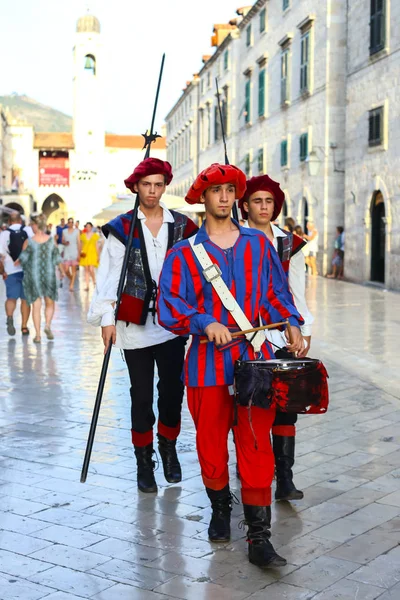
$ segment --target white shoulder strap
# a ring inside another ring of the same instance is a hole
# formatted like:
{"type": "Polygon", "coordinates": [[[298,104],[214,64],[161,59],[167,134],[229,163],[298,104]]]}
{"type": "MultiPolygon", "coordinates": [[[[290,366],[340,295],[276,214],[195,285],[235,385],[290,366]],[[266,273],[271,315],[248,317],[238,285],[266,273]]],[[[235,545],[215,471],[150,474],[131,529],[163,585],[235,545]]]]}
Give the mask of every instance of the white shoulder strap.
{"type": "MultiPolygon", "coordinates": [[[[253,328],[252,324],[248,319],[225,283],[222,278],[219,266],[213,263],[202,243],[195,244],[195,240],[196,236],[192,236],[189,240],[191,247],[203,270],[203,275],[207,282],[211,283],[224,306],[231,314],[237,324],[242,331],[253,328]]],[[[246,334],[246,338],[250,341],[256,353],[260,351],[261,347],[265,341],[265,335],[261,331],[254,335],[254,333],[246,334]]]]}

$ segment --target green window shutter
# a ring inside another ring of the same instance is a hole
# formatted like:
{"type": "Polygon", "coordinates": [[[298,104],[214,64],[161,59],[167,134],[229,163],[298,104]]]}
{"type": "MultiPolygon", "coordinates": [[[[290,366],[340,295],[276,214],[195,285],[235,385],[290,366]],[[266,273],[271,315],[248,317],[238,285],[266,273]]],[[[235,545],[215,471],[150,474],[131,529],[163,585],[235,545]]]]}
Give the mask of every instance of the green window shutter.
{"type": "Polygon", "coordinates": [[[247,79],[245,86],[245,123],[249,123],[251,118],[250,109],[251,111],[251,83],[250,79],[247,79]]]}
{"type": "Polygon", "coordinates": [[[245,173],[247,177],[250,176],[250,155],[248,152],[245,157],[245,173]]]}
{"type": "Polygon", "coordinates": [[[263,173],[264,169],[264,152],[263,148],[260,148],[258,151],[257,159],[258,167],[258,172],[259,174],[263,173]]]}
{"type": "Polygon", "coordinates": [[[300,136],[300,161],[304,162],[307,159],[308,155],[308,135],[309,134],[305,133],[300,136]]]}
{"type": "Polygon", "coordinates": [[[266,10],[265,8],[260,12],[259,23],[259,29],[260,33],[263,33],[265,31],[266,27],[266,10]]]}
{"type": "Polygon", "coordinates": [[[218,105],[214,105],[214,141],[218,141],[220,138],[220,127],[219,112],[218,105]]]}
{"type": "Polygon", "coordinates": [[[259,82],[258,99],[258,116],[261,117],[265,115],[265,71],[264,69],[259,72],[259,79],[258,84],[259,82]]]}
{"type": "Polygon", "coordinates": [[[309,87],[309,44],[310,36],[309,31],[302,36],[301,41],[301,55],[300,78],[300,90],[303,92],[308,91],[309,87]]]}
{"type": "Polygon", "coordinates": [[[289,100],[289,50],[287,49],[282,51],[281,58],[281,104],[283,104],[289,100]]]}
{"type": "Polygon", "coordinates": [[[386,16],[386,0],[371,0],[370,17],[370,55],[383,49],[385,45],[386,31],[386,22],[385,24],[386,16]]]}
{"type": "Polygon", "coordinates": [[[251,30],[251,24],[247,26],[246,33],[246,45],[248,48],[251,44],[252,31],[251,30]]]}
{"type": "Polygon", "coordinates": [[[287,166],[288,162],[288,154],[287,147],[288,145],[287,140],[283,140],[281,143],[281,158],[280,162],[282,167],[287,166]]]}
{"type": "Polygon", "coordinates": [[[228,70],[229,66],[229,52],[227,49],[224,54],[224,69],[225,71],[228,70]]]}

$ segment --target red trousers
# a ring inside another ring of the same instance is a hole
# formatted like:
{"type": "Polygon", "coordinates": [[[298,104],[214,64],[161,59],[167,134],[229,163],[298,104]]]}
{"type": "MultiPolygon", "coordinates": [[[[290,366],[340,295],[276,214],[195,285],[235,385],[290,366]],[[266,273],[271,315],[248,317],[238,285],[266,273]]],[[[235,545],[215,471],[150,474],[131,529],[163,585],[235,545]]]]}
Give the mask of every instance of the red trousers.
{"type": "MultiPolygon", "coordinates": [[[[223,489],[229,483],[228,466],[228,436],[233,424],[234,414],[234,397],[230,395],[228,386],[215,386],[211,387],[187,387],[188,406],[196,427],[196,443],[203,481],[206,487],[215,490],[223,489]]],[[[260,408],[252,407],[250,411],[244,407],[238,407],[237,425],[233,427],[235,439],[237,459],[241,480],[243,504],[268,507],[271,503],[271,486],[274,474],[274,457],[270,441],[270,433],[275,417],[275,409],[268,410],[260,408]]]]}

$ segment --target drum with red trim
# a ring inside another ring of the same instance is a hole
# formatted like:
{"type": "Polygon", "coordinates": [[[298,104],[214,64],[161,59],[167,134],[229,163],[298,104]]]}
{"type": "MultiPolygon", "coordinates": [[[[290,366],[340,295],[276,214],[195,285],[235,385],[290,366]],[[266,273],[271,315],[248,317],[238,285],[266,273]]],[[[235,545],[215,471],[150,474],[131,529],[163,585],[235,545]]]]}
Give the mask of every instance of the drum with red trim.
{"type": "Polygon", "coordinates": [[[258,406],[264,408],[275,406],[278,411],[307,414],[321,414],[327,411],[329,402],[328,379],[328,374],[324,365],[320,360],[309,358],[283,358],[279,359],[244,361],[237,361],[235,367],[235,394],[237,403],[243,406],[258,406]]]}

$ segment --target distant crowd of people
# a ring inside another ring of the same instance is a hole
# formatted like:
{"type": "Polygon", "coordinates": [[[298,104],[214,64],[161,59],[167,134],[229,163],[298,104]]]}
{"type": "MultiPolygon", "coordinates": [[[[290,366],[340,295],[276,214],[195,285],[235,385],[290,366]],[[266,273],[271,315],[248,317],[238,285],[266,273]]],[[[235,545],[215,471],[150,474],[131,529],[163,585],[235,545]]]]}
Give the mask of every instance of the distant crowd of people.
{"type": "MultiPolygon", "coordinates": [[[[317,257],[319,241],[319,236],[318,231],[315,225],[312,221],[307,221],[307,233],[304,232],[302,227],[296,223],[292,217],[286,217],[284,223],[284,229],[296,234],[307,242],[307,245],[303,247],[302,251],[305,256],[306,269],[309,275],[318,275],[317,262],[317,257]]],[[[326,278],[333,278],[342,279],[344,275],[344,263],[345,237],[344,228],[341,226],[337,226],[330,272],[326,273],[326,278]]]]}
{"type": "Polygon", "coordinates": [[[69,217],[67,224],[63,218],[54,229],[52,223],[48,223],[45,215],[32,216],[29,225],[26,226],[18,212],[14,212],[9,215],[9,222],[2,225],[0,235],[0,276],[4,280],[6,291],[6,324],[8,335],[15,336],[14,314],[19,299],[21,303],[21,335],[29,335],[28,321],[31,313],[35,330],[34,343],[41,343],[41,316],[43,303],[45,319],[44,333],[49,340],[55,339],[51,327],[55,307],[55,303],[58,299],[58,287],[62,285],[62,279],[66,276],[69,281],[69,291],[74,291],[78,269],[83,267],[85,275],[85,291],[89,291],[90,280],[95,287],[95,270],[98,266],[102,243],[101,236],[89,221],[81,232],[79,222],[69,217]]]}

